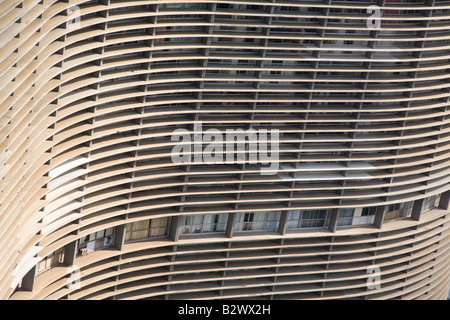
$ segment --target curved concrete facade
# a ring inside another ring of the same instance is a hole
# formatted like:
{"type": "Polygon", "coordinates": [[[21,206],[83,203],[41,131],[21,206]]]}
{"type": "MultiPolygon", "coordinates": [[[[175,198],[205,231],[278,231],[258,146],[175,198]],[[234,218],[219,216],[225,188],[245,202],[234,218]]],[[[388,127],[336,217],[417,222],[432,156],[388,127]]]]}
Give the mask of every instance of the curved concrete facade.
{"type": "Polygon", "coordinates": [[[319,1],[240,1],[4,0],[0,2],[0,176],[0,299],[221,299],[242,298],[289,299],[446,299],[450,282],[449,246],[450,152],[450,2],[437,0],[319,1]],[[202,162],[175,163],[171,155],[180,141],[172,138],[176,130],[200,130],[278,130],[276,173],[260,174],[261,163],[250,162],[252,153],[248,148],[242,161],[214,164],[202,162]]]}

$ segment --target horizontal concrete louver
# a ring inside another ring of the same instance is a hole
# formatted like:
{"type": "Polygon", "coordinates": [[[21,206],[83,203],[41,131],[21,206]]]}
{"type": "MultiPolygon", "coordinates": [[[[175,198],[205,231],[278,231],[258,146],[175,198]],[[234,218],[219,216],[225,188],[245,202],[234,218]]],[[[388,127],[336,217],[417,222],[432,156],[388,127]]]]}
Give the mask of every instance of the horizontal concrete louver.
{"type": "Polygon", "coordinates": [[[303,299],[444,299],[449,288],[448,215],[450,168],[449,2],[436,0],[320,1],[142,1],[96,0],[92,1],[4,0],[0,2],[0,299],[210,299],[233,298],[303,299]],[[170,138],[176,129],[192,130],[199,121],[207,129],[279,130],[278,173],[261,176],[260,166],[250,163],[248,152],[241,164],[175,164],[170,155],[177,142],[170,138]],[[381,287],[375,290],[368,288],[368,270],[373,265],[381,269],[381,287]],[[382,15],[379,28],[372,28],[377,7],[382,15]],[[353,209],[351,216],[344,216],[345,209],[353,209]],[[295,217],[316,217],[296,221],[295,217]]]}

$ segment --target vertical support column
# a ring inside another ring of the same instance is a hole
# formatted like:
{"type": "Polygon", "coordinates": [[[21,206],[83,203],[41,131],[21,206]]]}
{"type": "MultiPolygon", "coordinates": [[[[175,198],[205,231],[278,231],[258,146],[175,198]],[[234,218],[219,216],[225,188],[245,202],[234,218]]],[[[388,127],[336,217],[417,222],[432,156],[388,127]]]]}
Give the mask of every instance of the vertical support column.
{"type": "Polygon", "coordinates": [[[450,201],[450,191],[447,191],[443,193],[442,192],[439,204],[439,208],[442,209],[447,210],[449,209],[450,201]]]}
{"type": "Polygon", "coordinates": [[[233,235],[233,231],[235,215],[237,214],[233,213],[229,213],[228,216],[227,224],[225,233],[230,239],[233,235]]]}
{"type": "Polygon", "coordinates": [[[420,200],[415,200],[413,204],[413,210],[412,208],[411,218],[414,220],[419,221],[421,216],[422,206],[424,199],[418,199],[420,200]]]}
{"type": "Polygon", "coordinates": [[[287,215],[287,211],[282,211],[281,213],[280,220],[278,228],[278,232],[282,235],[284,235],[286,233],[287,215]]]}
{"type": "Polygon", "coordinates": [[[35,281],[37,270],[37,266],[35,265],[22,279],[21,289],[24,290],[29,291],[33,291],[35,281]]]}
{"type": "Polygon", "coordinates": [[[126,224],[121,224],[123,225],[118,226],[115,228],[114,241],[114,247],[115,247],[120,250],[122,250],[124,245],[126,229],[126,224]]]}
{"type": "Polygon", "coordinates": [[[169,234],[170,239],[171,239],[176,242],[179,238],[181,221],[181,216],[175,216],[173,217],[172,218],[172,222],[170,227],[169,234]]]}
{"type": "Polygon", "coordinates": [[[78,241],[73,241],[65,246],[64,249],[64,262],[63,260],[64,265],[66,265],[71,266],[75,264],[75,258],[77,253],[78,247],[78,241]]]}
{"type": "Polygon", "coordinates": [[[381,229],[382,227],[385,215],[385,206],[378,206],[376,209],[375,213],[374,224],[377,228],[381,229]]]}
{"type": "Polygon", "coordinates": [[[339,209],[335,208],[336,209],[332,209],[329,225],[329,230],[334,233],[336,231],[337,227],[338,215],[339,209]]]}

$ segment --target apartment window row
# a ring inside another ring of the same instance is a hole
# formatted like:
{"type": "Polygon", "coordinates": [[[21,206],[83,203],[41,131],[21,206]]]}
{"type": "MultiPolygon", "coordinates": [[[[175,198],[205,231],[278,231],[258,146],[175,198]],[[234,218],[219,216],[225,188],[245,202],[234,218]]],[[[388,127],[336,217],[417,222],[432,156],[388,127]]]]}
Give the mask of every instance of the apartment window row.
{"type": "MultiPolygon", "coordinates": [[[[179,226],[181,235],[221,232],[225,232],[228,221],[228,214],[219,214],[187,215],[182,216],[179,226]]],[[[281,210],[271,212],[254,212],[236,213],[232,229],[237,232],[254,231],[274,231],[278,229],[281,217],[281,210]]],[[[172,220],[170,217],[164,217],[134,222],[126,224],[125,242],[168,236],[172,220]]],[[[310,228],[325,228],[329,226],[332,209],[317,209],[315,210],[288,210],[286,218],[286,229],[290,230],[310,228]]],[[[108,228],[87,235],[78,240],[78,254],[82,255],[92,251],[109,247],[113,245],[115,228],[108,228]]],[[[361,209],[347,208],[338,209],[337,226],[347,226],[373,223],[376,212],[376,207],[369,207],[361,209]]],[[[413,207],[413,201],[391,205],[384,207],[385,220],[410,217],[413,207]]],[[[41,273],[61,263],[64,258],[64,247],[49,254],[38,264],[38,273],[41,273]]],[[[424,199],[422,206],[422,212],[428,211],[439,206],[440,195],[434,195],[424,199]]]]}
{"type": "MultiPolygon", "coordinates": [[[[179,226],[181,235],[219,232],[225,232],[228,221],[228,214],[205,214],[201,215],[185,215],[181,217],[181,221],[179,226]]],[[[237,232],[252,231],[274,231],[278,229],[281,216],[281,210],[271,212],[253,212],[237,213],[234,219],[233,230],[237,232]]],[[[125,242],[168,236],[171,223],[171,217],[165,217],[134,222],[126,224],[125,242]]],[[[331,209],[318,209],[316,210],[291,210],[287,211],[286,229],[325,228],[330,224],[331,209]]],[[[108,228],[87,235],[78,240],[78,253],[82,255],[92,251],[109,247],[114,244],[114,228],[108,228]]],[[[337,226],[359,225],[370,222],[376,211],[376,207],[363,208],[357,216],[354,208],[339,209],[337,226]]],[[[40,273],[62,262],[65,252],[61,249],[50,254],[40,262],[38,269],[40,273]]],[[[402,212],[398,217],[405,217],[411,215],[413,201],[385,207],[385,212],[402,212]]],[[[421,210],[426,211],[438,206],[440,195],[425,198],[421,210]]]]}
{"type": "MultiPolygon", "coordinates": [[[[243,231],[274,231],[278,229],[281,215],[280,211],[273,212],[256,212],[238,213],[235,217],[233,226],[233,230],[238,232],[243,231]]],[[[313,228],[326,228],[329,226],[332,210],[330,209],[318,209],[316,210],[291,210],[287,211],[286,224],[286,230],[313,228]]],[[[183,216],[181,226],[182,234],[189,234],[215,232],[224,232],[227,224],[228,214],[208,214],[204,215],[197,215],[183,216]]],[[[337,226],[353,226],[358,225],[373,224],[377,207],[369,207],[360,209],[348,208],[338,209],[337,226]]],[[[389,205],[384,208],[385,216],[385,220],[410,217],[413,209],[414,200],[404,203],[389,205]]],[[[439,206],[440,195],[435,195],[425,199],[422,206],[422,213],[439,206]]]]}
{"type": "MultiPolygon", "coordinates": [[[[281,216],[281,211],[275,211],[273,212],[255,212],[237,213],[234,219],[233,230],[237,232],[252,231],[274,231],[278,229],[281,216]]],[[[228,218],[228,214],[207,214],[205,215],[199,215],[183,216],[181,226],[181,234],[207,233],[210,232],[224,232],[226,228],[228,218]]],[[[319,228],[328,226],[331,214],[331,210],[292,210],[287,212],[287,220],[286,229],[319,228]]],[[[353,214],[353,209],[348,209],[348,213],[353,214]]]]}
{"type": "MultiPolygon", "coordinates": [[[[199,234],[206,233],[225,232],[228,221],[228,214],[205,214],[201,215],[186,215],[181,217],[180,227],[180,235],[199,234]]],[[[274,212],[255,212],[237,213],[234,220],[233,230],[237,232],[252,231],[274,231],[278,229],[281,215],[279,210],[274,212]]],[[[168,235],[171,220],[168,218],[159,218],[130,223],[126,225],[126,229],[125,242],[147,239],[154,237],[159,237],[168,235]]],[[[312,228],[316,228],[327,227],[330,219],[331,210],[294,210],[288,212],[287,225],[287,229],[312,228]]],[[[352,215],[354,209],[348,209],[347,212],[352,215]]]]}
{"type": "MultiPolygon", "coordinates": [[[[227,229],[229,214],[216,214],[183,215],[180,219],[178,227],[180,236],[213,233],[224,233],[227,229]]],[[[168,236],[173,219],[169,217],[164,217],[128,223],[125,225],[124,242],[127,243],[149,239],[168,236]]],[[[261,231],[277,231],[282,217],[280,210],[271,212],[247,212],[235,214],[232,229],[236,232],[261,231]]],[[[327,228],[331,221],[332,209],[316,209],[314,210],[290,210],[286,212],[286,231],[313,228],[327,228]]],[[[114,241],[118,227],[112,227],[95,232],[80,238],[75,245],[78,249],[78,256],[94,251],[114,246],[114,241]]],[[[378,207],[369,207],[367,208],[343,208],[338,210],[337,217],[337,226],[351,226],[367,224],[373,224],[378,207]]],[[[66,246],[49,254],[36,265],[36,275],[41,274],[57,266],[65,263],[66,246]]],[[[384,206],[385,220],[410,217],[413,210],[414,200],[402,203],[384,206]]],[[[440,194],[424,198],[420,212],[428,211],[439,206],[441,195],[440,194]]]]}

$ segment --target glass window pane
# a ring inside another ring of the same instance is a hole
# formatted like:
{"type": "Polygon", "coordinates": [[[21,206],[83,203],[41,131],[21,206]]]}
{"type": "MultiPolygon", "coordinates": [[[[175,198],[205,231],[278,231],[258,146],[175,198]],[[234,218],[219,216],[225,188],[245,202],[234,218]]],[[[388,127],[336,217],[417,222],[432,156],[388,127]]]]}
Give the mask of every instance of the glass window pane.
{"type": "Polygon", "coordinates": [[[104,237],[105,231],[106,230],[102,230],[97,232],[96,231],[95,239],[100,239],[104,237]]]}
{"type": "Polygon", "coordinates": [[[106,229],[104,237],[105,235],[105,237],[109,236],[112,236],[113,234],[114,227],[113,229],[113,227],[111,228],[106,229]]]}

